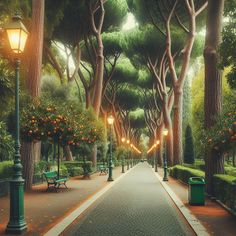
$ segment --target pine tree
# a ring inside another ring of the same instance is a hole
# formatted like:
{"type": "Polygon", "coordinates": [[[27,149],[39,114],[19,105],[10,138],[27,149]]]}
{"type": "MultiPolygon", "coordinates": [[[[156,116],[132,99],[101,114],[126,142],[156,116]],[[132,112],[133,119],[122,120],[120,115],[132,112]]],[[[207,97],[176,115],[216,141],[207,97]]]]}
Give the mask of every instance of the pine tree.
{"type": "Polygon", "coordinates": [[[185,133],[185,141],[184,158],[184,163],[193,164],[194,162],[194,148],[193,141],[192,130],[190,125],[187,125],[185,133]]]}

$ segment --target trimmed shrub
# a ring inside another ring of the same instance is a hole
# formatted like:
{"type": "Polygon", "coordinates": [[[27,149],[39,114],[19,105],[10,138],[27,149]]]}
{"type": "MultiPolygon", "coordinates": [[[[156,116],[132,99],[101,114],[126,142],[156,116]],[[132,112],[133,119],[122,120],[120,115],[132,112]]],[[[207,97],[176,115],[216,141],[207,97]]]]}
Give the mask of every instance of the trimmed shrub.
{"type": "Polygon", "coordinates": [[[218,174],[216,176],[215,174],[213,178],[214,186],[213,184],[214,188],[215,197],[223,203],[234,211],[236,211],[236,177],[228,175],[218,174]]]}
{"type": "Polygon", "coordinates": [[[70,176],[76,176],[84,174],[84,170],[86,167],[87,172],[89,173],[93,172],[92,163],[91,161],[86,161],[85,165],[83,161],[65,161],[64,163],[63,161],[63,165],[67,168],[67,170],[70,176]]]}
{"type": "Polygon", "coordinates": [[[169,168],[169,170],[170,176],[171,176],[182,181],[186,183],[188,183],[189,178],[192,177],[204,177],[205,175],[205,173],[204,172],[200,170],[194,169],[179,165],[176,165],[176,166],[169,168]]]}
{"type": "Polygon", "coordinates": [[[195,163],[194,162],[194,148],[193,141],[192,130],[190,126],[191,125],[187,125],[185,135],[185,140],[184,157],[184,163],[191,164],[195,163]]]}

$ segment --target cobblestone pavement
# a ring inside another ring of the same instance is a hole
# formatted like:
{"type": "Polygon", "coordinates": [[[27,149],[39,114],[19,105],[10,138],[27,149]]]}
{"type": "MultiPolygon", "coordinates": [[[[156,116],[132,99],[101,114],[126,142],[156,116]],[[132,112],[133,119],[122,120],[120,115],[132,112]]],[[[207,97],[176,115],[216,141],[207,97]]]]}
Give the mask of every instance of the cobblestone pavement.
{"type": "Polygon", "coordinates": [[[81,217],[68,229],[62,235],[95,236],[144,236],[166,236],[195,235],[192,231],[185,220],[179,212],[157,179],[149,166],[145,163],[141,163],[116,184],[105,194],[81,217]]]}

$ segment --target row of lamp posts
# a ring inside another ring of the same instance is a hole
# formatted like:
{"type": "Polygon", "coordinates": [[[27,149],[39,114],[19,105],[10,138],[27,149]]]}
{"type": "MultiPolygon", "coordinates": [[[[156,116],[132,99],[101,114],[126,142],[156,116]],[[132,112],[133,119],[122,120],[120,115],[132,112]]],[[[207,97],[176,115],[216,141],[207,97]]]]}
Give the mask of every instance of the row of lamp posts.
{"type": "MultiPolygon", "coordinates": [[[[163,130],[164,140],[164,149],[163,162],[164,172],[163,181],[168,181],[168,176],[167,172],[168,168],[167,163],[167,152],[166,148],[167,150],[166,141],[167,143],[168,130],[166,129],[163,130]]],[[[154,153],[154,157],[152,161],[151,162],[152,168],[154,168],[155,166],[155,172],[158,172],[158,168],[157,167],[158,167],[157,154],[158,156],[157,152],[157,148],[160,143],[160,142],[158,139],[155,144],[154,143],[153,148],[155,148],[154,153]]]]}
{"type": "MultiPolygon", "coordinates": [[[[27,228],[27,226],[24,215],[24,180],[22,177],[22,167],[20,159],[20,129],[19,114],[20,116],[19,107],[19,80],[20,58],[24,51],[25,46],[28,36],[28,32],[26,28],[21,21],[21,17],[17,14],[12,18],[12,22],[6,24],[4,28],[5,28],[14,60],[15,70],[15,122],[16,126],[15,133],[15,147],[14,164],[13,169],[14,173],[11,181],[10,182],[10,218],[6,229],[6,233],[17,234],[24,232],[27,228]]],[[[113,181],[112,168],[113,170],[112,153],[112,127],[114,122],[114,118],[111,114],[107,119],[110,126],[110,145],[109,166],[109,170],[108,181],[113,181]]],[[[165,150],[164,161],[164,176],[163,180],[166,181],[168,180],[167,175],[167,169],[166,152],[165,150]]],[[[124,166],[124,157],[122,160],[122,173],[125,173],[124,166]]],[[[167,136],[169,130],[165,130],[163,135],[167,136]]],[[[131,151],[129,147],[129,157],[130,159],[131,151]]],[[[127,140],[126,143],[129,145],[131,141],[127,140]]],[[[129,160],[127,163],[127,167],[129,170],[129,160]]],[[[131,168],[133,165],[133,160],[131,160],[131,168]]],[[[125,138],[122,138],[122,142],[125,142],[125,138]]],[[[157,159],[156,161],[156,172],[157,170],[157,159]]]]}
{"type": "MultiPolygon", "coordinates": [[[[112,148],[112,130],[114,122],[114,117],[111,115],[109,115],[107,119],[107,121],[109,125],[109,135],[110,149],[108,167],[108,181],[113,181],[113,173],[112,148]]],[[[130,144],[130,140],[129,139],[127,140],[124,138],[121,139],[121,140],[123,144],[127,144],[128,150],[127,170],[129,170],[130,166],[132,168],[134,164],[133,159],[131,153],[131,149],[133,146],[134,145],[130,144]]],[[[125,161],[124,156],[123,154],[122,161],[122,173],[125,173],[125,161]]]]}

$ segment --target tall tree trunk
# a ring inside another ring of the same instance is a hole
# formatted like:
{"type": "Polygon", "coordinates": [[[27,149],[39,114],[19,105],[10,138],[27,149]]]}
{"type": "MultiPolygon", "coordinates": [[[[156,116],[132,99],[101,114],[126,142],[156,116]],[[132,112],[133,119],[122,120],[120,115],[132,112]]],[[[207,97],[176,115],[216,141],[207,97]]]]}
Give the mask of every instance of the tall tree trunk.
{"type": "MultiPolygon", "coordinates": [[[[40,87],[41,71],[42,63],[43,41],[43,37],[44,15],[44,0],[39,1],[37,0],[32,0],[32,21],[30,38],[29,53],[29,67],[28,74],[26,82],[26,86],[30,95],[33,97],[38,97],[40,93],[40,87]]],[[[22,148],[22,160],[24,164],[23,173],[25,180],[25,187],[27,191],[32,188],[34,168],[35,157],[40,156],[41,151],[40,150],[41,144],[36,144],[32,143],[23,143],[22,148]]]]}
{"type": "Polygon", "coordinates": [[[163,164],[163,143],[164,145],[163,140],[163,133],[164,125],[163,123],[159,126],[158,131],[158,139],[160,140],[160,144],[158,148],[158,157],[157,155],[158,159],[158,163],[161,167],[163,164]]]}
{"type": "Polygon", "coordinates": [[[74,160],[72,154],[71,149],[70,151],[70,146],[64,146],[63,149],[63,151],[66,161],[73,161],[74,160]]]}
{"type": "Polygon", "coordinates": [[[167,143],[166,148],[167,146],[167,162],[168,166],[173,166],[173,136],[172,123],[169,110],[168,107],[167,99],[167,95],[165,93],[163,96],[163,105],[162,103],[163,109],[163,117],[166,130],[167,128],[168,130],[168,134],[166,142],[167,143]]]}
{"type": "MultiPolygon", "coordinates": [[[[205,128],[208,129],[215,125],[216,121],[216,118],[220,115],[222,106],[222,73],[217,67],[219,56],[217,52],[217,49],[221,41],[221,37],[222,23],[224,4],[224,0],[208,0],[208,6],[206,26],[206,33],[204,53],[205,67],[205,93],[204,100],[205,122],[205,128]]],[[[209,195],[214,195],[213,190],[213,174],[224,173],[224,162],[223,157],[221,153],[217,153],[217,150],[213,149],[206,152],[206,190],[209,195]]]]}
{"type": "Polygon", "coordinates": [[[93,105],[94,111],[98,118],[100,110],[101,105],[102,93],[103,81],[104,63],[103,49],[104,49],[101,36],[100,34],[97,38],[98,47],[97,52],[97,58],[96,73],[95,77],[96,83],[94,88],[93,105]]]}
{"type": "Polygon", "coordinates": [[[174,113],[173,111],[174,116],[173,129],[173,133],[177,135],[174,136],[174,150],[175,156],[174,161],[174,165],[182,163],[183,150],[182,133],[182,112],[183,106],[182,108],[183,102],[182,104],[183,97],[183,93],[182,89],[174,89],[174,113]]]}

